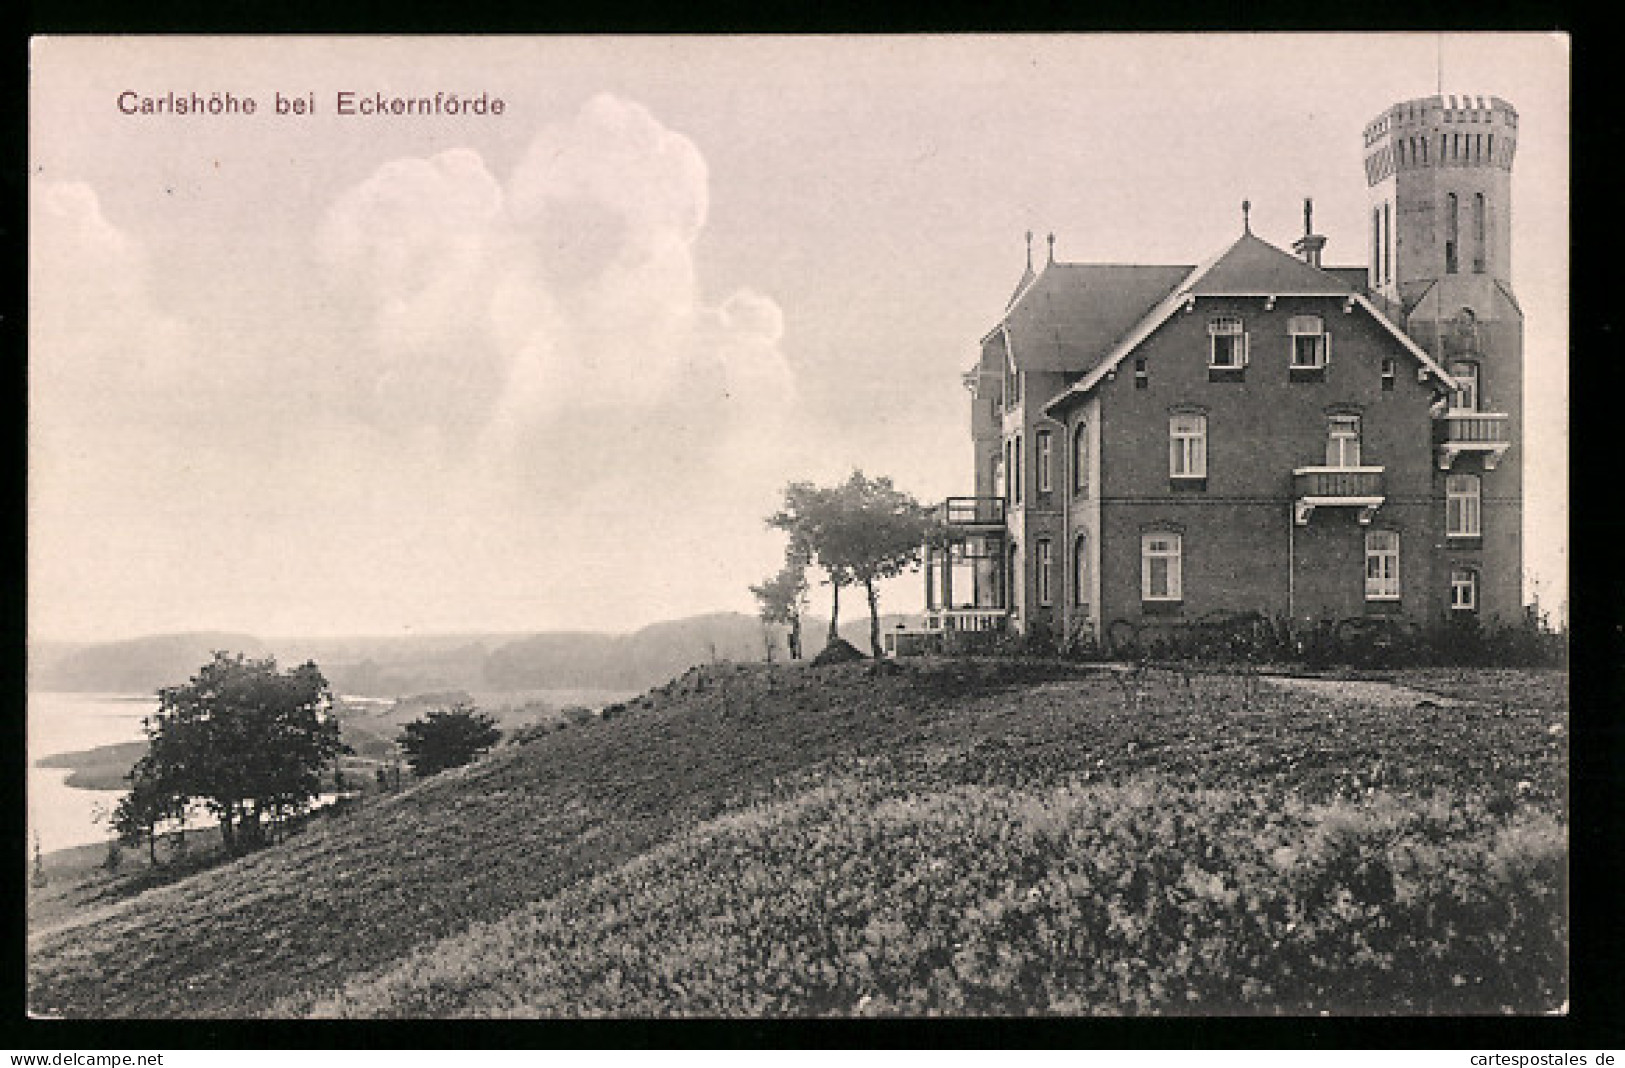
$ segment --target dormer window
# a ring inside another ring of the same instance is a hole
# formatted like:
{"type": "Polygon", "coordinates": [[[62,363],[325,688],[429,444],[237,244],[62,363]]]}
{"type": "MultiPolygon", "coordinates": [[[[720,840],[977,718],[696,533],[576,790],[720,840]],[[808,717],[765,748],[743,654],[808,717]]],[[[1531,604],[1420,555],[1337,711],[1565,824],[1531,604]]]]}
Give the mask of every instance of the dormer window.
{"type": "Polygon", "coordinates": [[[1325,368],[1329,358],[1330,338],[1324,327],[1324,323],[1320,316],[1293,316],[1289,321],[1289,333],[1291,337],[1290,367],[1295,370],[1313,370],[1325,368]]]}
{"type": "Polygon", "coordinates": [[[1247,362],[1247,337],[1240,316],[1217,316],[1209,321],[1210,347],[1209,367],[1217,369],[1241,369],[1247,362]]]}

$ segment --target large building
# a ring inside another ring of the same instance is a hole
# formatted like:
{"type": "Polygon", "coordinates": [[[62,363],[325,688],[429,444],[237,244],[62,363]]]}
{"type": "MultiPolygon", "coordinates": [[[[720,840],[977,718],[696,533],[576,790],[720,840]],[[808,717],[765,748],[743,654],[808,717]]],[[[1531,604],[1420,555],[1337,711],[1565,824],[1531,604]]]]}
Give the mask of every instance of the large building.
{"type": "Polygon", "coordinates": [[[1200,266],[1057,263],[1051,235],[1047,260],[1035,269],[1029,234],[1027,270],[965,379],[971,393],[975,494],[944,503],[949,543],[927,550],[928,626],[939,631],[1013,630],[1062,637],[1110,637],[1111,628],[1198,619],[1214,611],[1257,612],[1310,624],[1369,616],[1401,616],[1415,623],[1521,615],[1522,317],[1510,283],[1510,175],[1518,138],[1517,112],[1505,100],[1437,96],[1395,104],[1363,130],[1370,217],[1370,256],[1363,267],[1325,266],[1307,201],[1304,233],[1287,252],[1251,233],[1243,204],[1239,238],[1200,266]]]}

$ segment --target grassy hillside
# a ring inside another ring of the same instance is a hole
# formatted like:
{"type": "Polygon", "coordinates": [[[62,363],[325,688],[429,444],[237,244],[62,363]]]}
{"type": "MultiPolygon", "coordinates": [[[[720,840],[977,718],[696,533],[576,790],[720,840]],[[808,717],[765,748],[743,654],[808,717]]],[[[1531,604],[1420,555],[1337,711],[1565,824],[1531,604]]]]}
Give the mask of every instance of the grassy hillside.
{"type": "MultiPolygon", "coordinates": [[[[1302,1008],[1280,992],[1334,1006],[1479,1010],[1544,1008],[1561,983],[1561,871],[1566,780],[1566,678],[1505,674],[1516,703],[1499,703],[1492,674],[1475,674],[1471,704],[1382,704],[1268,689],[1252,696],[1239,678],[1153,676],[1132,696],[1109,674],[1052,664],[932,662],[876,673],[868,666],[710,665],[646,695],[606,722],[526,733],[481,761],[315,825],[284,844],[31,934],[30,1007],[69,1016],[637,1012],[1002,1011],[1012,1004],[1055,1011],[1170,1011],[1222,1004],[1249,1012],[1302,1008]],[[1305,981],[1271,984],[1251,961],[1276,958],[1280,940],[1305,981]],[[1390,981],[1414,942],[1433,964],[1407,985],[1390,981]],[[1374,916],[1401,916],[1402,945],[1370,940],[1374,916]],[[1514,951],[1532,973],[1512,983],[1497,963],[1514,951]],[[689,931],[690,957],[658,948],[676,930],[689,931]],[[1258,916],[1257,945],[1236,933],[1258,916]],[[1023,894],[1054,908],[1022,913],[1023,894]]],[[[1460,677],[1437,675],[1427,685],[1448,692],[1460,677]]]]}

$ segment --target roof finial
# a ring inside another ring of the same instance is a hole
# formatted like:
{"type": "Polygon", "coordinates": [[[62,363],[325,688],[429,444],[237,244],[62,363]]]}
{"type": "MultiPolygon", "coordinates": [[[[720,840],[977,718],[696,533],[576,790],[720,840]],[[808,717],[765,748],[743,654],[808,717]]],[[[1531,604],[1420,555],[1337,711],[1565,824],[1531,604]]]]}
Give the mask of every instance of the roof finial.
{"type": "Polygon", "coordinates": [[[1250,211],[1250,200],[1243,199],[1242,206],[1244,225],[1244,232],[1250,235],[1250,221],[1249,217],[1250,211]]]}
{"type": "Polygon", "coordinates": [[[1030,229],[1025,233],[1026,241],[1027,267],[1029,271],[1032,269],[1032,243],[1034,235],[1030,229]]]}
{"type": "Polygon", "coordinates": [[[1312,218],[1312,198],[1306,197],[1304,201],[1304,230],[1305,236],[1309,236],[1313,234],[1312,218]]]}
{"type": "Polygon", "coordinates": [[[1055,261],[1054,251],[1056,238],[1053,231],[1047,235],[1048,249],[1048,260],[1052,265],[1055,261]]]}

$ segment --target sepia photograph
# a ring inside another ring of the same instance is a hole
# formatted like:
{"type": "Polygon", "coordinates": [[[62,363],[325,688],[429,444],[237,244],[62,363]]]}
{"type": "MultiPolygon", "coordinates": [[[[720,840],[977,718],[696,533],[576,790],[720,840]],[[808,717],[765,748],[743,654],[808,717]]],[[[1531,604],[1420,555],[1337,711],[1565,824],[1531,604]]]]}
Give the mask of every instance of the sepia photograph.
{"type": "Polygon", "coordinates": [[[1461,32],[778,36],[34,36],[29,64],[26,832],[26,1011],[34,1020],[639,1019],[1564,1016],[1570,1012],[1568,470],[1570,41],[1566,34],[1461,32]]]}

